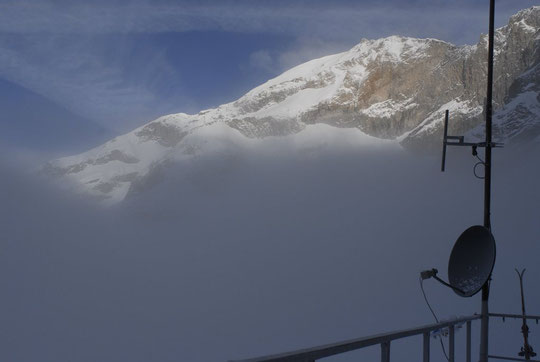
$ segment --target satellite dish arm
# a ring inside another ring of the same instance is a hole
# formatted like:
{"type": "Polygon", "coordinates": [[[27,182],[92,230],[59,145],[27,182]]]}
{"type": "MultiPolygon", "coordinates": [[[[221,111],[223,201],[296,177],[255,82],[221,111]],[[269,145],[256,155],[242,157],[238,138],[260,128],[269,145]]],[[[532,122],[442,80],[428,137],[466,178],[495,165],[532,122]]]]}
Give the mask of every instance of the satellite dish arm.
{"type": "Polygon", "coordinates": [[[460,293],[461,294],[466,294],[464,291],[458,288],[453,286],[447,282],[443,280],[437,276],[438,270],[434,268],[433,269],[424,271],[421,272],[421,276],[422,280],[424,280],[432,277],[436,280],[440,282],[442,284],[460,293]]]}
{"type": "Polygon", "coordinates": [[[438,281],[442,284],[462,294],[467,294],[464,291],[459,288],[455,287],[441,279],[435,275],[433,278],[438,281]]]}

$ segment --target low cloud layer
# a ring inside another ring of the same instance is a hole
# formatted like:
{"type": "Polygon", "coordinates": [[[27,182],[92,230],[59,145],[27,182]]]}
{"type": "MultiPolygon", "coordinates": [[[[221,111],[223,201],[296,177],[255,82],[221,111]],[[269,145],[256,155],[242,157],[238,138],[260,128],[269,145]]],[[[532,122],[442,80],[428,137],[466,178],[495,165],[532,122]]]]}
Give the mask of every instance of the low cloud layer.
{"type": "MultiPolygon", "coordinates": [[[[439,172],[439,158],[421,158],[394,150],[372,152],[340,150],[284,157],[216,157],[169,169],[154,187],[114,208],[104,209],[77,199],[19,171],[3,159],[1,185],[4,193],[2,215],[3,252],[0,257],[0,279],[4,292],[1,304],[2,338],[6,343],[0,352],[1,360],[34,361],[221,361],[278,352],[433,322],[418,288],[418,272],[436,266],[443,277],[453,242],[466,227],[482,222],[482,182],[472,177],[473,160],[468,151],[451,150],[445,174],[439,172]]],[[[540,293],[533,288],[540,275],[537,261],[539,226],[537,178],[540,170],[527,151],[496,150],[494,171],[493,226],[498,248],[492,287],[492,311],[517,313],[520,309],[518,280],[512,268],[528,268],[525,281],[528,310],[533,315],[540,293]]],[[[432,281],[426,281],[426,291],[441,319],[479,312],[480,298],[463,299],[432,281]]],[[[492,323],[492,353],[514,356],[521,344],[519,322],[492,323]]],[[[392,355],[420,359],[420,339],[393,345],[392,355]]],[[[369,349],[341,360],[379,359],[379,349],[369,349]]],[[[432,359],[444,361],[436,340],[432,345],[432,359]]],[[[464,350],[464,331],[458,331],[459,358],[464,350]]]]}

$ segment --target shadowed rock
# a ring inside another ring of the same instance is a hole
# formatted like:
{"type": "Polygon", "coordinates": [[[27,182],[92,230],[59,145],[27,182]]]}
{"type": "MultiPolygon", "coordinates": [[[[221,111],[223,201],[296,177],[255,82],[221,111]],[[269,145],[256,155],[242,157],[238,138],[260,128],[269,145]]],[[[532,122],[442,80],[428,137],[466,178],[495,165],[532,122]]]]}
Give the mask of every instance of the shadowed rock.
{"type": "Polygon", "coordinates": [[[168,124],[161,122],[152,122],[145,126],[138,132],[135,134],[143,141],[156,141],[163,146],[168,147],[174,147],[188,134],[177,127],[173,125],[168,124]]]}

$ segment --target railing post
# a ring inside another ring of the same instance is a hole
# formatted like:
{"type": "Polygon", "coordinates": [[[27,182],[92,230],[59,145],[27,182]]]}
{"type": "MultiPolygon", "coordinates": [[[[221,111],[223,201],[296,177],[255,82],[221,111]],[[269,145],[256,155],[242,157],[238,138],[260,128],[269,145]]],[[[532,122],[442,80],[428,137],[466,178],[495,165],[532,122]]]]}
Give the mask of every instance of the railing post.
{"type": "Polygon", "coordinates": [[[471,362],[471,321],[467,321],[466,326],[466,362],[471,362]]]}
{"type": "Polygon", "coordinates": [[[390,362],[390,341],[386,341],[381,343],[381,362],[390,362]]]}
{"type": "Polygon", "coordinates": [[[430,360],[430,334],[431,333],[427,332],[423,334],[423,362],[429,362],[430,360]]]}
{"type": "Polygon", "coordinates": [[[449,328],[449,362],[454,362],[455,360],[455,329],[454,325],[450,325],[449,328]]]}

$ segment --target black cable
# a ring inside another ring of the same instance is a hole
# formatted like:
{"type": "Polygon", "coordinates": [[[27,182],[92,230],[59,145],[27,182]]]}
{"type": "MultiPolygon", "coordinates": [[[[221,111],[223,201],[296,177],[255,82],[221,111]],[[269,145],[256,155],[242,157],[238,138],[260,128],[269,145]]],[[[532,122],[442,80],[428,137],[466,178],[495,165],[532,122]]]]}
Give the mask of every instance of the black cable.
{"type": "MultiPolygon", "coordinates": [[[[428,307],[437,323],[440,323],[438,318],[437,317],[428,300],[423,287],[423,280],[424,279],[420,278],[420,287],[425,301],[428,307]]],[[[447,361],[449,361],[449,358],[446,352],[443,341],[442,340],[442,335],[440,335],[439,338],[442,350],[447,361]]]]}
{"type": "Polygon", "coordinates": [[[473,169],[473,173],[476,178],[480,179],[484,179],[486,177],[484,176],[479,176],[476,171],[477,166],[480,165],[484,165],[484,163],[482,162],[478,162],[474,165],[473,169]]]}
{"type": "Polygon", "coordinates": [[[423,296],[426,303],[433,316],[437,323],[439,323],[439,320],[431,306],[428,300],[423,287],[423,280],[424,279],[420,278],[420,285],[423,296]]]}
{"type": "Polygon", "coordinates": [[[485,161],[480,158],[477,154],[475,154],[473,155],[480,161],[476,163],[473,168],[473,173],[476,178],[480,179],[484,179],[486,177],[484,176],[479,176],[476,171],[477,167],[480,165],[486,166],[485,165],[485,161]]]}

